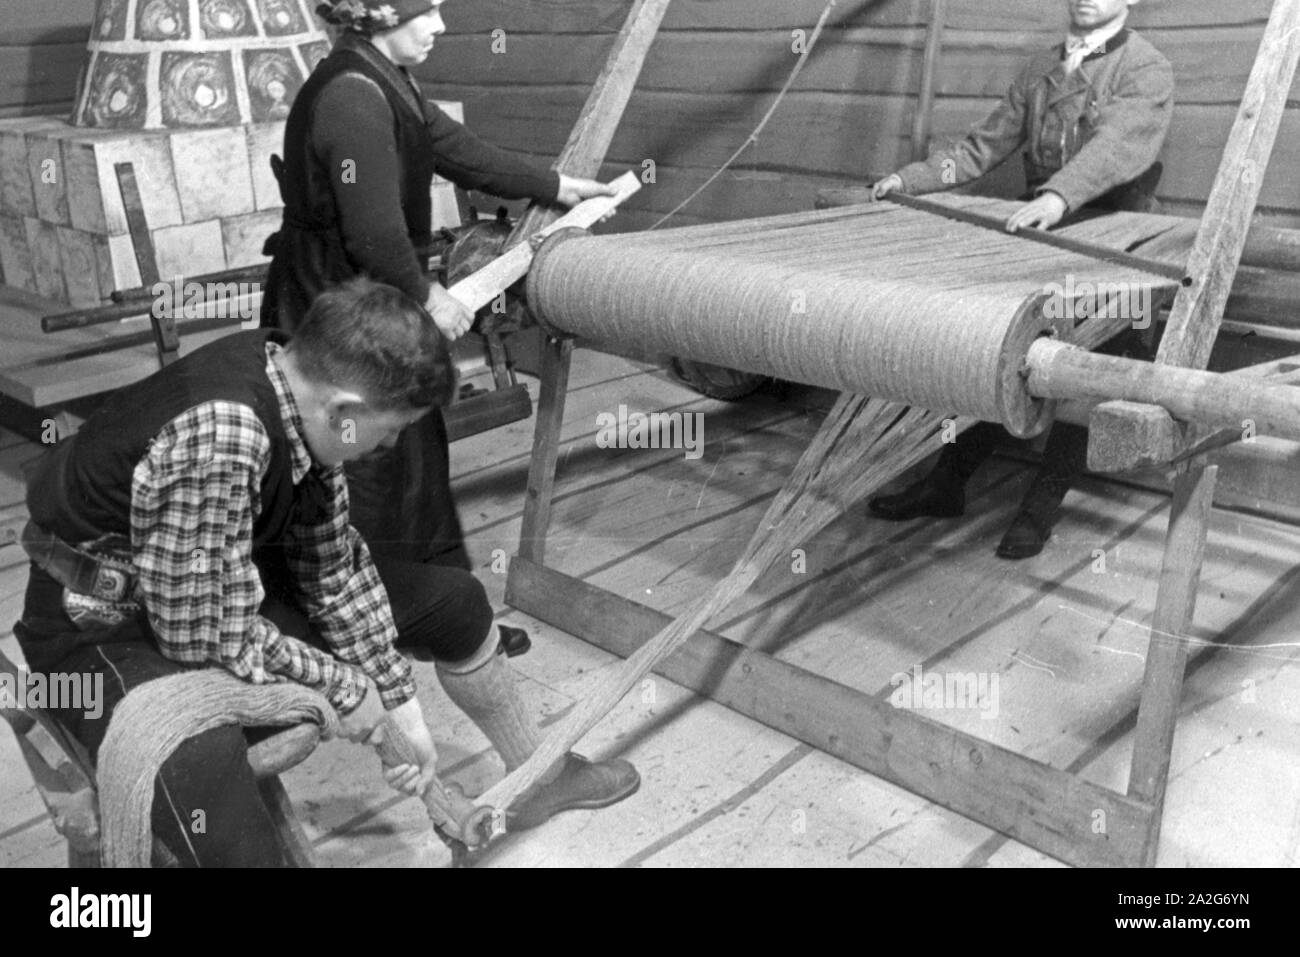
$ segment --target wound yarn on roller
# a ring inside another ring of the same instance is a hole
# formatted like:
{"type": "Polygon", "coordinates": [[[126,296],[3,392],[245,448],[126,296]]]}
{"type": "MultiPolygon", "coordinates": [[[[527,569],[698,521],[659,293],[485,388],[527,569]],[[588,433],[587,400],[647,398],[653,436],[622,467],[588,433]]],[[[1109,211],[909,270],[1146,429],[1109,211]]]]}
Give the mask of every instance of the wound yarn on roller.
{"type": "Polygon", "coordinates": [[[1024,388],[1020,369],[1029,346],[1039,335],[1067,335],[1073,323],[1044,313],[1049,290],[1092,283],[1166,289],[1170,279],[892,204],[875,204],[643,233],[597,237],[579,232],[556,234],[540,249],[527,282],[530,308],[550,331],[656,354],[669,354],[852,393],[876,396],[932,410],[948,410],[1003,424],[1020,437],[1036,434],[1050,421],[1051,405],[1032,398],[1024,388]]]}

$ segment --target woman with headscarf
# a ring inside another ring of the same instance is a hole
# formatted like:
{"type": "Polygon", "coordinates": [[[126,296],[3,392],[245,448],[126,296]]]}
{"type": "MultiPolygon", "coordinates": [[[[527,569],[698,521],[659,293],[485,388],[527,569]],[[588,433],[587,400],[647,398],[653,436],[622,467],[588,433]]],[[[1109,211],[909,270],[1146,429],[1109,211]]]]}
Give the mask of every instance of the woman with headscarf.
{"type": "MultiPolygon", "coordinates": [[[[321,5],[318,12],[342,31],[332,54],[320,63],[296,98],[287,123],[280,181],[285,204],[283,225],[270,246],[274,254],[263,305],[262,324],[293,332],[317,294],[332,285],[361,274],[398,288],[423,305],[450,340],[467,332],[474,317],[436,282],[426,276],[416,251],[431,238],[430,180],[436,173],[460,186],[506,197],[569,205],[610,190],[595,181],[570,178],[485,143],[425,99],[408,69],[425,61],[443,27],[439,0],[399,0],[383,3],[341,0],[321,5]]],[[[349,471],[353,521],[376,553],[467,568],[469,564],[448,486],[447,441],[441,415],[436,413],[407,431],[396,450],[349,471]]]]}
{"type": "MultiPolygon", "coordinates": [[[[431,238],[431,180],[435,173],[462,187],[501,196],[568,205],[613,191],[596,181],[569,177],[485,143],[428,101],[407,69],[425,62],[444,27],[440,0],[338,0],[318,6],[317,12],[340,31],[333,52],[318,65],[295,99],[286,124],[283,164],[275,164],[285,206],[282,227],[267,245],[273,256],[262,308],[262,324],[292,333],[317,295],[338,283],[363,274],[398,289],[423,306],[446,337],[454,340],[469,330],[474,315],[425,273],[417,250],[431,238]]],[[[486,638],[494,616],[482,585],[472,574],[450,489],[448,443],[442,415],[436,410],[405,430],[391,447],[347,466],[351,523],[365,539],[391,600],[400,633],[405,623],[418,630],[436,622],[446,639],[434,655],[443,689],[485,732],[510,770],[522,763],[538,745],[536,726],[521,704],[510,672],[497,655],[497,641],[486,638]]],[[[629,795],[639,780],[628,762],[591,763],[571,754],[548,792],[534,797],[514,828],[537,823],[566,806],[600,807],[629,795]]]]}

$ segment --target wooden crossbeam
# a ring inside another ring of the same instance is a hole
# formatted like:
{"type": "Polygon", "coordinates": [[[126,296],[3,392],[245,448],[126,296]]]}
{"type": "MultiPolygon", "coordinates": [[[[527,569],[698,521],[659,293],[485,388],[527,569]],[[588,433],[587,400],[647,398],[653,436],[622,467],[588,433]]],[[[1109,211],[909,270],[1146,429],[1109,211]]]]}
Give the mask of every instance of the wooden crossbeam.
{"type": "MultiPolygon", "coordinates": [[[[653,669],[658,674],[783,733],[995,829],[1060,860],[1079,866],[1137,867],[1154,812],[1151,806],[909,711],[703,629],[653,669]]],[[[612,653],[628,657],[670,622],[669,616],[518,556],[511,564],[506,599],[510,605],[612,653]]]]}
{"type": "MultiPolygon", "coordinates": [[[[1140,270],[1180,282],[1186,282],[1186,277],[1183,270],[1166,262],[1143,258],[1112,247],[1037,228],[1025,227],[1014,234],[1026,240],[1128,268],[1140,270]]],[[[1004,219],[974,210],[963,209],[933,200],[902,193],[895,193],[888,196],[888,201],[944,218],[973,225],[1000,233],[1006,232],[1004,219]]]]}
{"type": "MultiPolygon", "coordinates": [[[[649,50],[671,0],[636,0],[629,12],[608,59],[589,96],[565,146],[554,165],[559,172],[572,176],[590,178],[598,174],[636,83],[649,50]]],[[[559,214],[554,208],[534,203],[516,225],[506,243],[507,247],[519,243],[553,222],[559,214]]]]}
{"type": "Polygon", "coordinates": [[[1252,422],[1257,433],[1300,441],[1300,388],[1267,378],[1219,373],[1099,354],[1056,340],[1042,338],[1031,344],[1026,361],[1028,390],[1035,398],[1091,400],[1108,405],[1107,398],[1155,404],[1189,422],[1199,423],[1217,428],[1243,429],[1252,422]]]}
{"type": "MultiPolygon", "coordinates": [[[[1249,231],[1225,310],[1226,320],[1258,321],[1284,328],[1295,328],[1300,320],[1294,306],[1300,297],[1300,230],[1271,227],[1256,223],[1249,231]]],[[[1094,217],[1082,218],[1050,231],[1054,236],[1073,237],[1088,230],[1088,224],[1130,217],[1157,220],[1163,225],[1159,232],[1130,251],[1147,261],[1175,262],[1184,258],[1194,240],[1199,221],[1179,216],[1125,213],[1107,213],[1094,217]]],[[[873,203],[870,186],[824,188],[816,193],[815,209],[825,209],[873,203]]],[[[983,202],[973,210],[1006,217],[1019,205],[1013,201],[982,198],[983,202]]],[[[944,198],[922,197],[958,209],[954,198],[957,194],[943,194],[944,198]]],[[[1127,245],[1127,239],[1115,245],[1127,245]]]]}
{"type": "MultiPolygon", "coordinates": [[[[1183,460],[1213,454],[1213,464],[1220,466],[1216,488],[1219,493],[1226,493],[1228,502],[1239,504],[1250,502],[1250,507],[1286,521],[1294,521],[1300,509],[1300,486],[1295,479],[1300,469],[1300,443],[1251,434],[1242,428],[1220,429],[1197,425],[1188,430],[1185,447],[1180,454],[1170,447],[1167,455],[1178,466],[1183,460]]],[[[1228,376],[1262,379],[1280,385],[1300,386],[1300,355],[1268,361],[1229,372],[1228,376]]],[[[1087,428],[1096,403],[1073,400],[1058,404],[1056,420],[1087,428]]],[[[1148,478],[1133,476],[1124,480],[1159,491],[1169,491],[1148,478]]],[[[1121,403],[1136,408],[1149,408],[1130,403],[1121,403]]]]}

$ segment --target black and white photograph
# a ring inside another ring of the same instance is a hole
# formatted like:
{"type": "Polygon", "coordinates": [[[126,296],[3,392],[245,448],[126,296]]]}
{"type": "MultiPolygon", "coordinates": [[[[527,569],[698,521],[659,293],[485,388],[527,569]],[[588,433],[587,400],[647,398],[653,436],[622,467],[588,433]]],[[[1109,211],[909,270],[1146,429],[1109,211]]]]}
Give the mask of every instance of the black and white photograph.
{"type": "Polygon", "coordinates": [[[147,937],[164,904],[115,884],[110,869],[859,869],[934,872],[996,900],[993,870],[1043,892],[1080,871],[1113,875],[1079,910],[1116,937],[1148,929],[1235,935],[1252,927],[1250,881],[1300,862],[1300,184],[1300,0],[3,0],[0,45],[0,870],[48,869],[33,925],[147,937]]]}

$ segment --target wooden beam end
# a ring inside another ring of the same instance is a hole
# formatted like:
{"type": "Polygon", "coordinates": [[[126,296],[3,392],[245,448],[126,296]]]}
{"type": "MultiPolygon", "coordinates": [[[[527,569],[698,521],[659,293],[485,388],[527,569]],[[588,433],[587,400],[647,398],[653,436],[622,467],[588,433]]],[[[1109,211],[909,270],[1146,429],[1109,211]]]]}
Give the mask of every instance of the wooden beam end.
{"type": "Polygon", "coordinates": [[[1181,442],[1181,429],[1164,408],[1125,401],[1112,401],[1099,404],[1091,411],[1087,466],[1094,472],[1123,472],[1167,464],[1174,458],[1181,442]]]}

